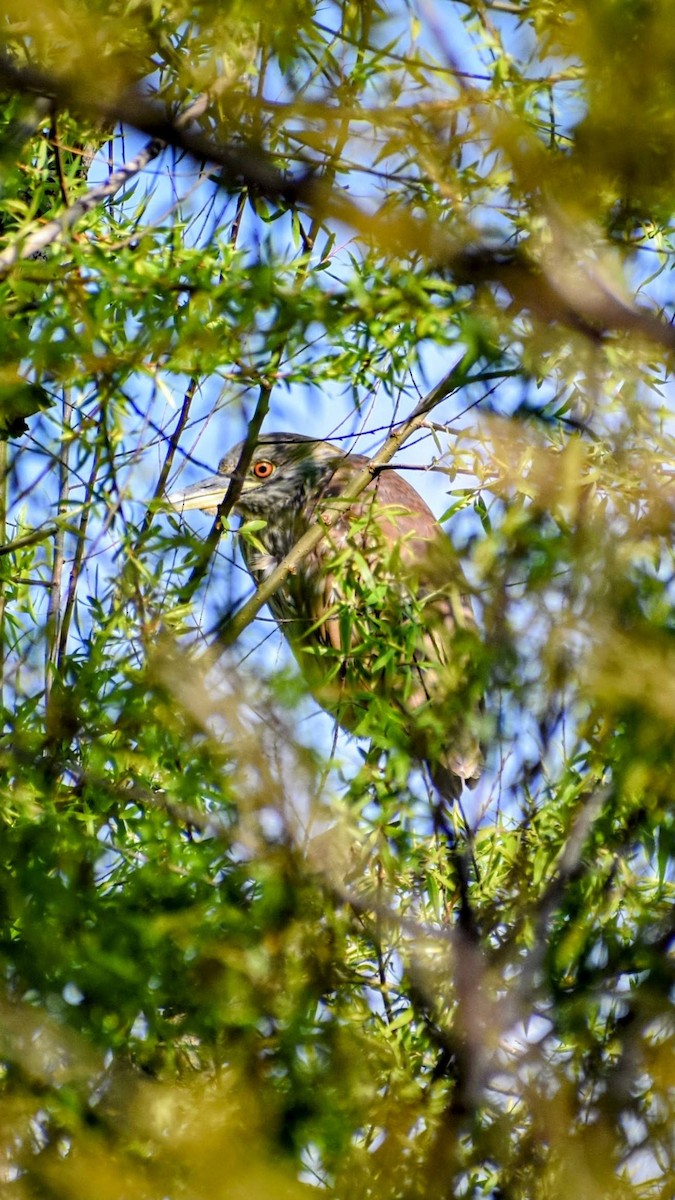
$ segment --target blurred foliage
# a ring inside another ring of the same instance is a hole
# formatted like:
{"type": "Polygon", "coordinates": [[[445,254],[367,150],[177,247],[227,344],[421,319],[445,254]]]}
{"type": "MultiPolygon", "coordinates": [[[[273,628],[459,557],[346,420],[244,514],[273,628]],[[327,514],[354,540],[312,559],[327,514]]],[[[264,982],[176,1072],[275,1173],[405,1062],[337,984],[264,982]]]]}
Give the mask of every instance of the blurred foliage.
{"type": "Polygon", "coordinates": [[[16,1199],[300,1197],[317,1188],[350,1200],[438,1197],[501,1200],[673,1200],[673,825],[675,726],[672,385],[673,129],[675,31],[666,0],[399,3],[171,3],[6,0],[0,7],[0,440],[0,656],[2,667],[0,939],[0,1191],[16,1199]],[[473,364],[465,388],[439,403],[401,461],[436,466],[445,493],[438,502],[473,592],[480,633],[474,668],[486,691],[487,770],[464,812],[441,813],[426,781],[389,737],[384,699],[370,713],[373,744],[332,736],[265,615],[223,656],[212,633],[250,586],[226,538],[204,572],[205,523],[180,521],[163,500],[180,466],[186,481],[203,475],[254,421],[373,446],[459,358],[473,364]],[[117,178],[153,134],[141,169],[117,178]]]}

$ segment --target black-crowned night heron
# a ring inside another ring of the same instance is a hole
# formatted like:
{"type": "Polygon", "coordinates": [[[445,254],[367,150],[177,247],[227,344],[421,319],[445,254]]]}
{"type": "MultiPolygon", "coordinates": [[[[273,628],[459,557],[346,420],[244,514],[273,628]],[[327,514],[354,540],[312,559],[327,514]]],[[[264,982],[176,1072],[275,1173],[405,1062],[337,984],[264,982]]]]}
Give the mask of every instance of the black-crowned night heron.
{"type": "MultiPolygon", "coordinates": [[[[481,755],[475,727],[481,704],[470,655],[475,638],[473,619],[450,544],[421,495],[393,470],[381,470],[357,500],[347,503],[338,498],[353,474],[369,462],[363,455],[346,454],[334,444],[291,433],[271,433],[259,438],[235,508],[245,521],[265,522],[240,539],[245,564],[256,583],[265,578],[319,515],[326,521],[326,535],[269,600],[269,607],[292,648],[314,695],[347,731],[370,738],[377,746],[400,745],[415,759],[428,764],[434,784],[445,798],[457,799],[464,783],[474,785],[480,775],[481,755]]],[[[174,507],[217,513],[245,445],[241,442],[222,458],[217,474],[169,497],[174,507]]]]}

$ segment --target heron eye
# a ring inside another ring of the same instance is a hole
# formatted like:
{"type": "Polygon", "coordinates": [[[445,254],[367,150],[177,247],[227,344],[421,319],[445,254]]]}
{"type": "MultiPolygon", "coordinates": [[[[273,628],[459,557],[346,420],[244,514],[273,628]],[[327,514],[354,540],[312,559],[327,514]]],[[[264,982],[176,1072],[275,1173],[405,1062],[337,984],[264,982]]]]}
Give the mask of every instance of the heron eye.
{"type": "Polygon", "coordinates": [[[268,479],[274,472],[275,466],[270,460],[258,460],[253,466],[252,471],[256,478],[263,480],[268,479]]]}

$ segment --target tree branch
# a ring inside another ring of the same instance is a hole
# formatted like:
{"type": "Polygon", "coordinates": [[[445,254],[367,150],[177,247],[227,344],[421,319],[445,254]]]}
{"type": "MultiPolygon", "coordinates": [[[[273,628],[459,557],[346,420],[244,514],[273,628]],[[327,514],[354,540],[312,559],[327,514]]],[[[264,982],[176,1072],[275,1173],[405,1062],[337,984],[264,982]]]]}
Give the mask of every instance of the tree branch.
{"type": "Polygon", "coordinates": [[[176,118],[164,104],[131,89],[110,99],[81,89],[75,80],[53,75],[32,66],[20,67],[0,53],[0,84],[18,91],[52,97],[59,105],[109,124],[123,122],[149,135],[151,139],[138,156],[63,212],[59,218],[0,253],[0,278],[17,260],[29,257],[53,242],[95,206],[118,191],[168,145],[182,149],[199,161],[216,164],[222,169],[221,186],[228,190],[247,188],[274,201],[303,207],[318,223],[330,218],[346,223],[362,237],[386,248],[389,254],[422,256],[437,269],[450,271],[460,283],[476,287],[484,283],[501,284],[511,293],[514,304],[546,323],[561,323],[597,340],[612,330],[643,336],[670,352],[675,351],[675,329],[650,310],[637,306],[623,296],[614,283],[577,241],[573,230],[567,235],[552,221],[554,248],[540,260],[531,256],[526,245],[512,249],[482,244],[478,237],[473,245],[435,220],[425,220],[411,215],[407,208],[370,213],[355,203],[346,192],[334,185],[332,168],[320,176],[312,163],[305,164],[295,176],[279,170],[269,152],[252,140],[220,142],[192,128],[196,119],[206,111],[211,96],[226,89],[230,82],[223,77],[176,118]]]}

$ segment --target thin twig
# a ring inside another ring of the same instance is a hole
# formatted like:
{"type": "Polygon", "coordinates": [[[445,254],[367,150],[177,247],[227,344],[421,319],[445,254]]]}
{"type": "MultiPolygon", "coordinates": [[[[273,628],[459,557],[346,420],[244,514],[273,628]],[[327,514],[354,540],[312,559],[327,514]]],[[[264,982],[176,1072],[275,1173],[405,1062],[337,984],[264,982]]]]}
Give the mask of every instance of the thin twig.
{"type": "Polygon", "coordinates": [[[61,146],[59,142],[57,116],[54,111],[52,118],[52,124],[50,135],[54,151],[56,168],[60,191],[64,205],[68,208],[70,205],[70,200],[64,166],[61,146]]]}
{"type": "Polygon", "coordinates": [[[57,668],[60,674],[63,668],[70,627],[75,606],[77,587],[83,564],[87,530],[91,509],[91,503],[94,489],[101,463],[100,446],[97,442],[91,471],[85,490],[85,495],[78,528],[76,534],[75,551],[70,573],[60,632],[57,660],[57,668]]]}
{"type": "MultiPolygon", "coordinates": [[[[181,604],[188,604],[208,569],[227,519],[238,499],[250,464],[263,422],[268,412],[272,388],[272,384],[264,383],[260,388],[254,414],[248,423],[247,434],[237,465],[230,478],[225,495],[208,535],[201,546],[199,557],[179,598],[181,604]]],[[[274,355],[277,366],[281,347],[274,355]]]]}
{"type": "Polygon", "coordinates": [[[179,442],[188,420],[194,396],[198,386],[198,379],[194,376],[189,382],[185,392],[177,422],[171,435],[165,457],[156,484],[151,502],[146,512],[133,553],[136,554],[139,550],[155,515],[155,509],[152,502],[162,499],[165,495],[167,482],[172,469],[179,442]]]}
{"type": "MultiPolygon", "coordinates": [[[[53,559],[45,633],[45,703],[48,708],[55,667],[57,663],[60,643],[60,626],[62,606],[62,596],[61,592],[65,550],[65,528],[61,524],[55,529],[53,559]]],[[[62,426],[64,434],[62,439],[59,460],[59,487],[57,512],[62,513],[67,509],[70,483],[69,472],[69,462],[71,441],[70,434],[72,407],[64,391],[62,406],[62,426]]]]}
{"type": "Polygon", "coordinates": [[[52,537],[59,528],[67,523],[66,518],[62,521],[51,521],[38,529],[32,531],[28,534],[0,544],[0,558],[19,550],[37,544],[52,537]]]}

